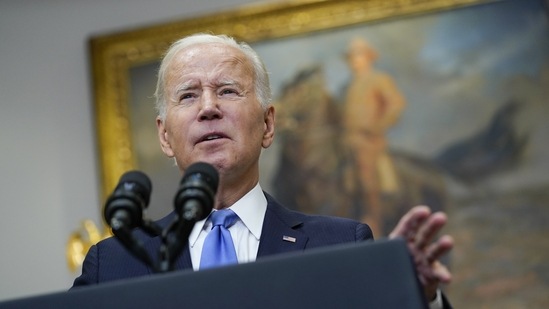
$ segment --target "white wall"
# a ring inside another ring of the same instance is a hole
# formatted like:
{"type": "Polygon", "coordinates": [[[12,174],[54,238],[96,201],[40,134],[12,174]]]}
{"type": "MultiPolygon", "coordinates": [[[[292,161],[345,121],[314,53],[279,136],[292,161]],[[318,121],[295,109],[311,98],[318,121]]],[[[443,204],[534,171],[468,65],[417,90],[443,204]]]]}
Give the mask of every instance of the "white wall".
{"type": "Polygon", "coordinates": [[[119,0],[115,1],[99,0],[0,0],[0,265],[0,300],[65,290],[70,286],[75,275],[69,272],[65,258],[65,243],[70,233],[78,227],[80,220],[88,217],[100,224],[97,152],[93,119],[93,106],[87,42],[90,35],[128,29],[134,27],[231,9],[260,0],[236,0],[195,1],[191,0],[119,0]]]}

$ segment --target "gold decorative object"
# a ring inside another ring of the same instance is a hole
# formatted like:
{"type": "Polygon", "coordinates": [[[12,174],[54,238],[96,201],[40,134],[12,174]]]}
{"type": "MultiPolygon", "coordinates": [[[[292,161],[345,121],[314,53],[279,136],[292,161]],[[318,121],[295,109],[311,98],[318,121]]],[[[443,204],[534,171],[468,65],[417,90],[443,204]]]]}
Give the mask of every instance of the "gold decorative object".
{"type": "Polygon", "coordinates": [[[99,231],[99,229],[92,220],[83,220],[79,229],[71,233],[66,245],[66,256],[69,269],[71,272],[75,272],[81,266],[86,255],[90,247],[105,238],[111,236],[110,232],[106,230],[103,234],[99,231]]]}

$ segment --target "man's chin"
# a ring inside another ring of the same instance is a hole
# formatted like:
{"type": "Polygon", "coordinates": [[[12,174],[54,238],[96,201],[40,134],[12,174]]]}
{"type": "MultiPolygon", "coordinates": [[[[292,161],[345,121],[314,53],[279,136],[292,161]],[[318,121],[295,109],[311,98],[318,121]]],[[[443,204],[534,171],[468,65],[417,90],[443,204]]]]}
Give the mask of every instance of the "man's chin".
{"type": "Polygon", "coordinates": [[[201,162],[209,164],[213,166],[219,173],[226,168],[227,164],[227,160],[225,157],[217,155],[209,155],[198,158],[191,163],[201,162]]]}

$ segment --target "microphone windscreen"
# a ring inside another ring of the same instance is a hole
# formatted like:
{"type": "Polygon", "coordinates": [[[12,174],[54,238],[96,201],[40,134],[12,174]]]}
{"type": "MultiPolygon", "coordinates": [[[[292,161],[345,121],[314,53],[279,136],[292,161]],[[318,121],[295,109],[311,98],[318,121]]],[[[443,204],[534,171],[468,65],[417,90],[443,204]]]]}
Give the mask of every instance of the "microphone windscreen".
{"type": "Polygon", "coordinates": [[[202,162],[198,162],[191,165],[186,169],[185,174],[182,180],[181,179],[181,184],[185,183],[189,178],[196,177],[196,175],[200,175],[201,179],[205,181],[210,188],[216,193],[219,181],[219,175],[216,169],[211,165],[207,163],[202,162]]]}
{"type": "Polygon", "coordinates": [[[122,175],[119,182],[119,186],[126,186],[129,184],[136,184],[137,186],[131,190],[140,195],[143,199],[146,205],[148,205],[150,201],[150,197],[152,189],[152,184],[150,179],[147,175],[140,171],[130,171],[122,175]]]}

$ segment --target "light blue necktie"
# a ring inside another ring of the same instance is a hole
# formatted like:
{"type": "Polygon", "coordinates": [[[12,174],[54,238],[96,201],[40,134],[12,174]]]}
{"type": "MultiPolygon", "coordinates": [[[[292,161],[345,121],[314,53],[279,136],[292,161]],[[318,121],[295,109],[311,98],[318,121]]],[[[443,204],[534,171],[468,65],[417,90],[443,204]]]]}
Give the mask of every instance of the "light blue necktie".
{"type": "Polygon", "coordinates": [[[223,209],[221,210],[215,211],[211,214],[209,219],[212,223],[212,228],[206,237],[203,247],[200,263],[200,269],[205,269],[225,265],[238,263],[234,244],[228,228],[235,223],[238,217],[231,209],[223,209]]]}

